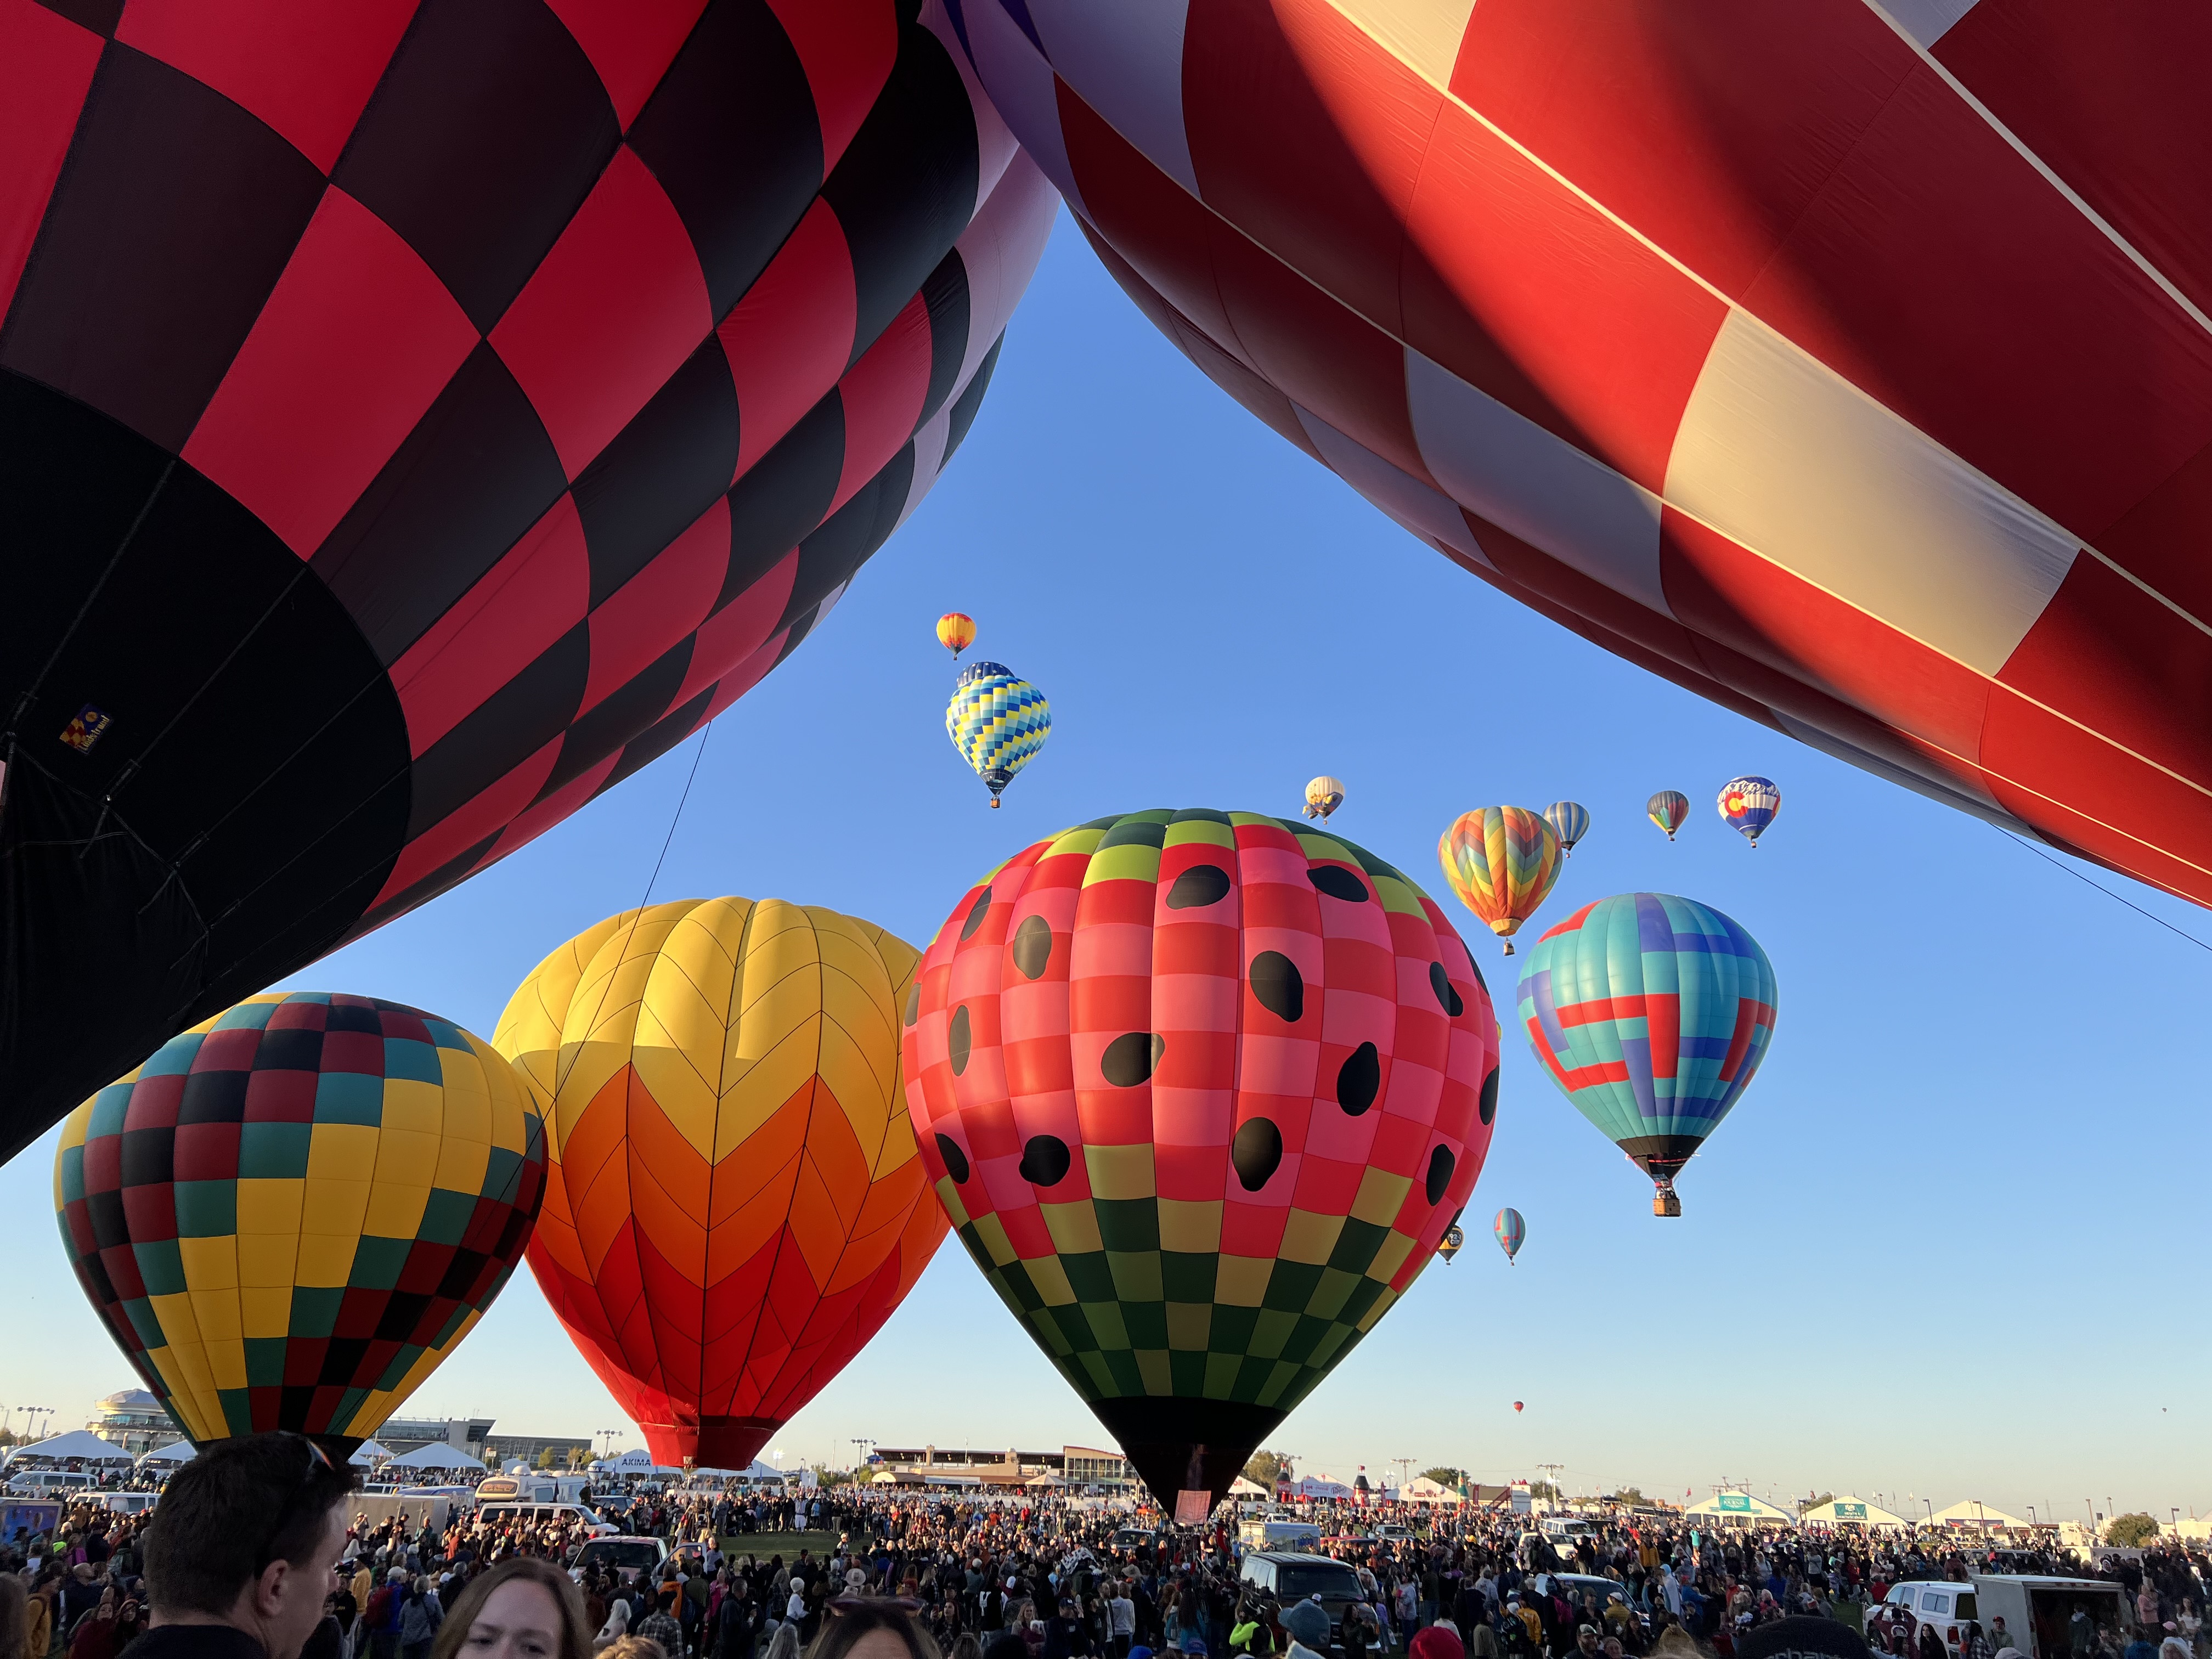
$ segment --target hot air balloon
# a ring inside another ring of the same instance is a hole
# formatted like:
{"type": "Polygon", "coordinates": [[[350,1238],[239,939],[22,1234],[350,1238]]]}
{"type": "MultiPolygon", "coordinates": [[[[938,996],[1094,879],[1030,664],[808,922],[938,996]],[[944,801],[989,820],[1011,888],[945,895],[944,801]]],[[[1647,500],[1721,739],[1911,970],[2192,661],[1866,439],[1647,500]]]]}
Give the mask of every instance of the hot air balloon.
{"type": "Polygon", "coordinates": [[[1777,1018],[1777,985],[1771,965],[1756,941],[1734,920],[1692,899],[1633,892],[1595,901],[1542,935],[1523,961],[1518,994],[1519,1013],[1533,1052],[1571,1103],[1654,1180],[1654,1214],[1680,1215],[1673,1179],[1742,1095],[1766,1054],[1777,1018]]]}
{"type": "Polygon", "coordinates": [[[1523,1411],[1523,1401],[1516,1401],[1513,1402],[1513,1408],[1517,1414],[1523,1411]]]}
{"type": "Polygon", "coordinates": [[[611,917],[550,954],[514,994],[493,1040],[546,1105],[551,1139],[547,1202],[529,1261],[553,1310],[661,1463],[744,1468],[780,1425],[813,1396],[884,1324],[940,1245],[948,1224],[930,1194],[902,1100],[897,1020],[919,958],[912,948],[869,923],[817,907],[726,898],[679,901],[611,917]]]}
{"type": "Polygon", "coordinates": [[[428,3],[368,7],[9,6],[0,15],[0,541],[15,550],[0,626],[0,1158],[180,1030],[501,859],[700,727],[791,653],[932,483],[969,426],[1057,204],[966,75],[942,8],[881,0],[701,8],[428,3]]]}
{"type": "Polygon", "coordinates": [[[1062,191],[1115,278],[1198,367],[1287,438],[1467,570],[1604,647],[1754,720],[1969,811],[2052,839],[2203,903],[2212,901],[2212,585],[2200,580],[2212,508],[2197,459],[2212,434],[2212,238],[2200,208],[2201,12],[2189,6],[1613,4],[1596,9],[1532,0],[1137,6],[1062,0],[963,0],[962,39],[983,82],[1062,191]]]}
{"type": "Polygon", "coordinates": [[[1013,1313],[1119,1443],[1170,1516],[1203,1519],[1260,1442],[1408,1288],[1468,1199],[1488,1146],[1497,1094],[1496,1024],[1486,990],[1441,908],[1391,866],[1328,831],[1260,814],[1156,810],[1102,818],[1030,845],[964,895],[927,951],[904,1036],[908,1100],[926,1164],[963,1245],[1013,1313]]]}
{"type": "Polygon", "coordinates": [[[1516,806],[1480,808],[1462,814],[1438,840],[1437,856],[1446,879],[1460,900],[1504,941],[1504,954],[1515,954],[1510,937],[1548,896],[1560,872],[1561,849],[1552,825],[1542,817],[1516,806]]]}
{"type": "Polygon", "coordinates": [[[1310,781],[1305,790],[1305,805],[1303,814],[1305,818],[1326,821],[1345,799],[1345,787],[1340,780],[1324,775],[1310,781]]]}
{"type": "Polygon", "coordinates": [[[955,611],[946,613],[939,618],[935,625],[936,637],[957,658],[975,638],[976,629],[974,619],[966,614],[955,611]]]}
{"type": "Polygon", "coordinates": [[[1511,1264],[1525,1238],[1526,1230],[1524,1219],[1517,1210],[1509,1206],[1500,1210],[1495,1218],[1494,1225],[1495,1237],[1511,1264]]]}
{"type": "Polygon", "coordinates": [[[1563,800],[1553,803],[1544,814],[1558,836],[1564,854],[1571,857],[1572,849],[1588,832],[1590,821],[1589,811],[1578,803],[1563,800]]]}
{"type": "Polygon", "coordinates": [[[1754,850],[1760,836],[1778,813],[1781,799],[1778,788],[1771,780],[1752,775],[1733,779],[1720,790],[1717,807],[1724,822],[1747,836],[1754,850]]]}
{"type": "Polygon", "coordinates": [[[1455,1224],[1447,1228],[1435,1254],[1448,1265],[1464,1246],[1465,1237],[1461,1228],[1455,1224]]]}
{"type": "Polygon", "coordinates": [[[1652,795],[1647,804],[1647,817],[1664,832],[1670,842],[1674,841],[1676,831],[1686,819],[1689,804],[1686,797],[1676,790],[1662,790],[1652,795]]]}
{"type": "Polygon", "coordinates": [[[278,1428],[325,1437],[345,1452],[376,1430],[471,1329],[520,1260],[545,1192],[546,1127],[528,1091],[492,1046],[447,1021],[397,1004],[358,996],[295,992],[258,995],[168,1041],[140,1066],[77,1107],[61,1131],[54,1193],[64,1247],[88,1297],[135,1369],[195,1443],[278,1428]]]}
{"type": "Polygon", "coordinates": [[[1042,692],[1000,664],[979,660],[961,673],[945,711],[945,730],[959,752],[989,789],[992,808],[1000,807],[1001,792],[1042,748],[1051,730],[1049,704],[1042,692]]]}

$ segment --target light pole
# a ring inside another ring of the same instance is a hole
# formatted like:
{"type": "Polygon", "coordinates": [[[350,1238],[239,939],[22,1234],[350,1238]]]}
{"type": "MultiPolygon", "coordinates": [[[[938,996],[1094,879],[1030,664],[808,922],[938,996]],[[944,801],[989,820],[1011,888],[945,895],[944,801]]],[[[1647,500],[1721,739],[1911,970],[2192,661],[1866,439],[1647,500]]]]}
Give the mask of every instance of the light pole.
{"type": "Polygon", "coordinates": [[[855,1472],[857,1480],[860,1472],[866,1464],[870,1449],[878,1443],[873,1438],[863,1437],[853,1437],[851,1442],[856,1448],[855,1472]]]}
{"type": "Polygon", "coordinates": [[[611,1455],[612,1440],[624,1431],[621,1429],[614,1428],[603,1428],[596,1432],[595,1437],[605,1439],[606,1444],[602,1452],[602,1458],[611,1455]]]}

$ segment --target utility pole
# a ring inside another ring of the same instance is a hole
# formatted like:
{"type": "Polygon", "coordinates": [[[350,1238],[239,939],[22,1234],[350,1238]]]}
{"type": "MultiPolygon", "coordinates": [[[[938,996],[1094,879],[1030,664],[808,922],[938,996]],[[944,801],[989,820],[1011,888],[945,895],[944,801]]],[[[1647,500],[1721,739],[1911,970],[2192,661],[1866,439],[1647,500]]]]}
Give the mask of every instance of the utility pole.
{"type": "Polygon", "coordinates": [[[1547,1475],[1547,1484],[1551,1490],[1551,1501],[1556,1504],[1564,1500],[1559,1483],[1559,1477],[1565,1467],[1555,1463],[1540,1463],[1535,1466],[1547,1475]]]}
{"type": "Polygon", "coordinates": [[[1398,1489],[1402,1496],[1405,1487],[1410,1478],[1410,1464],[1415,1460],[1411,1457],[1401,1456],[1390,1460],[1391,1462],[1400,1467],[1401,1471],[1398,1489]]]}
{"type": "Polygon", "coordinates": [[[870,1449],[878,1443],[872,1437],[859,1437],[853,1438],[851,1442],[856,1448],[855,1473],[857,1477],[866,1464],[870,1449]]]}

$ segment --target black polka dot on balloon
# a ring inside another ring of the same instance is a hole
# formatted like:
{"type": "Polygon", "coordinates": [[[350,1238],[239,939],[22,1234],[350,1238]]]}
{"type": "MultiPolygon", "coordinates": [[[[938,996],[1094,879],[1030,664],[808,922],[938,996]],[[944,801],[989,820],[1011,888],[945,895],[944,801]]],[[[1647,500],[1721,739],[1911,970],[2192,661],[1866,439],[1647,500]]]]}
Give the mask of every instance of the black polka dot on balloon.
{"type": "Polygon", "coordinates": [[[989,908],[993,896],[993,888],[987,884],[976,896],[963,924],[959,937],[963,942],[970,938],[979,928],[989,908]]]}
{"type": "Polygon", "coordinates": [[[1480,1096],[1479,1112],[1480,1123],[1486,1126],[1492,1123],[1497,1108],[1501,1068],[1494,1066],[1485,1079],[1480,1096]]]}
{"type": "Polygon", "coordinates": [[[1302,975],[1297,965],[1281,952],[1264,950],[1253,958],[1247,975],[1255,998],[1261,1006],[1287,1023],[1297,1024],[1303,1015],[1304,987],[1302,975]]]}
{"type": "Polygon", "coordinates": [[[1474,957],[1471,950],[1462,939],[1461,947],[1477,985],[1487,994],[1486,981],[1474,957]]]}
{"type": "Polygon", "coordinates": [[[1428,974],[1432,991],[1442,1007],[1455,1019],[1464,1012],[1464,1000],[1450,982],[1441,962],[1432,962],[1428,974]]]}
{"type": "Polygon", "coordinates": [[[1455,1163],[1454,1156],[1448,1147],[1439,1144],[1431,1153],[1425,1180],[1425,1191],[1428,1202],[1432,1206],[1440,1202],[1447,1190],[1455,1163]]]}
{"type": "Polygon", "coordinates": [[[911,986],[906,1000],[904,1012],[904,1024],[910,1027],[916,1024],[919,1017],[921,989],[918,981],[911,986]]]}
{"type": "Polygon", "coordinates": [[[970,1057],[972,1040],[969,1011],[963,1004],[955,1012],[951,1022],[948,1036],[949,1055],[952,1071],[956,1076],[963,1074],[970,1057]]]}
{"type": "Polygon", "coordinates": [[[1165,903],[1170,909],[1203,908],[1217,902],[1229,893],[1231,883],[1226,871],[1213,864],[1200,864],[1183,871],[1172,884],[1165,903]]]}
{"type": "Polygon", "coordinates": [[[1379,1052],[1372,1041],[1364,1042],[1348,1055],[1340,1066],[1336,1083],[1336,1097],[1340,1107],[1349,1115],[1356,1116],[1363,1114],[1371,1107],[1379,1091],[1380,1079],[1379,1052]]]}
{"type": "Polygon", "coordinates": [[[1250,1119],[1237,1131],[1231,1144],[1231,1164],[1244,1190],[1254,1193],[1263,1188],[1281,1163],[1282,1144],[1280,1131],[1273,1121],[1263,1117],[1250,1119]]]}
{"type": "Polygon", "coordinates": [[[1018,1171],[1025,1180],[1040,1188],[1057,1185],[1067,1175],[1072,1161],[1069,1146],[1057,1136],[1040,1133],[1027,1139],[1018,1171]]]}
{"type": "Polygon", "coordinates": [[[1340,866],[1324,865],[1310,866],[1307,874],[1313,886],[1324,895],[1347,902],[1364,902],[1369,896],[1365,886],[1355,874],[1340,866]]]}
{"type": "Polygon", "coordinates": [[[949,1174],[956,1182],[963,1184],[969,1180],[971,1170],[968,1158],[957,1142],[941,1132],[935,1136],[936,1146],[949,1174]]]}
{"type": "Polygon", "coordinates": [[[1148,1080],[1164,1047],[1164,1040],[1146,1032],[1128,1032],[1111,1040],[1101,1057],[1101,1071],[1107,1082],[1117,1087],[1132,1087],[1148,1080]]]}
{"type": "Polygon", "coordinates": [[[1048,963],[1053,943],[1052,928],[1042,915],[1032,915],[1025,919],[1017,929],[1012,949],[1012,959],[1018,969],[1029,980],[1035,981],[1042,975],[1048,963]]]}

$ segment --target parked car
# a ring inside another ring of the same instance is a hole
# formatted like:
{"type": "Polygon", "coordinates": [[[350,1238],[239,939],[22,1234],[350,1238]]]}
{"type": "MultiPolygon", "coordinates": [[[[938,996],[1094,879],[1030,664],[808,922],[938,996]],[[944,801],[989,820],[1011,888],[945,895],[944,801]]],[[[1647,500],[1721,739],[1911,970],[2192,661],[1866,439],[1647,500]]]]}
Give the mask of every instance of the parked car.
{"type": "Polygon", "coordinates": [[[1917,1626],[1932,1624],[1950,1650],[1962,1652],[1966,1623],[1980,1619],[1977,1591],[1972,1584],[1950,1581],[1906,1581],[1892,1585],[1882,1603],[1883,1607],[1910,1611],[1917,1626]]]}
{"type": "Polygon", "coordinates": [[[650,1581],[657,1577],[661,1565],[668,1559],[669,1552],[664,1538],[616,1534],[590,1539],[578,1548],[570,1564],[570,1577],[580,1583],[592,1566],[611,1569],[623,1583],[633,1583],[642,1574],[650,1581]]]}
{"type": "Polygon", "coordinates": [[[1258,1550],[1245,1554],[1240,1570],[1243,1581],[1272,1595],[1281,1607],[1316,1595],[1330,1618],[1330,1647],[1332,1654],[1342,1653],[1342,1625],[1347,1608],[1361,1599],[1359,1582],[1352,1567],[1342,1562],[1325,1556],[1284,1551],[1258,1550]]]}

